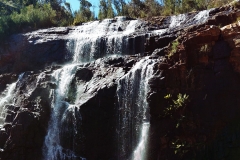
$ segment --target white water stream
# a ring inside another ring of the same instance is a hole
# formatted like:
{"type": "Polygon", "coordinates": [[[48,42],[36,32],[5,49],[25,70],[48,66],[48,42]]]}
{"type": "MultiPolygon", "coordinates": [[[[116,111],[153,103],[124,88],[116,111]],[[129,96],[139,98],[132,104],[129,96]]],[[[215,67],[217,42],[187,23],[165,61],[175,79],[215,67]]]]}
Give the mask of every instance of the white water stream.
{"type": "MultiPolygon", "coordinates": [[[[138,20],[124,21],[124,18],[118,18],[118,20],[108,19],[101,21],[103,22],[96,21],[87,23],[74,29],[74,30],[68,38],[69,40],[67,46],[72,59],[71,64],[66,65],[52,73],[53,81],[57,83],[57,89],[53,90],[52,113],[47,135],[45,138],[45,146],[43,150],[44,158],[46,160],[60,160],[85,159],[75,155],[74,147],[70,148],[63,148],[60,134],[68,129],[63,128],[63,124],[67,124],[66,121],[73,123],[72,134],[78,134],[76,128],[81,122],[82,116],[76,113],[76,107],[75,103],[71,104],[67,103],[69,86],[75,74],[79,64],[92,61],[99,58],[116,54],[121,55],[132,54],[136,54],[144,52],[144,48],[145,36],[138,35],[140,40],[137,41],[133,38],[128,37],[135,32],[135,28],[142,22],[138,20]],[[72,118],[70,120],[66,114],[72,114],[72,118]]],[[[129,159],[136,160],[143,160],[147,159],[147,147],[150,123],[149,116],[149,111],[148,104],[146,99],[148,91],[148,81],[153,74],[153,68],[157,60],[146,57],[140,61],[123,77],[119,80],[118,84],[117,93],[119,109],[118,143],[118,160],[125,160],[129,159]]],[[[159,30],[152,32],[160,35],[176,27],[178,27],[184,24],[190,25],[203,23],[207,20],[210,10],[199,12],[191,21],[187,21],[186,15],[172,16],[169,27],[168,29],[159,30]]]]}
{"type": "MultiPolygon", "coordinates": [[[[72,55],[72,60],[71,64],[66,65],[59,69],[55,71],[52,75],[53,80],[58,86],[56,90],[53,90],[52,111],[51,118],[49,123],[48,132],[45,138],[45,145],[43,150],[44,158],[46,160],[67,160],[82,159],[82,160],[86,159],[75,155],[74,148],[63,148],[61,140],[61,133],[68,133],[68,128],[63,128],[65,124],[69,121],[73,123],[72,134],[74,135],[78,134],[76,129],[81,122],[81,117],[80,113],[76,113],[76,108],[75,104],[70,104],[65,100],[69,98],[68,96],[69,86],[75,74],[78,67],[81,63],[88,62],[96,59],[100,57],[118,54],[122,55],[125,51],[126,45],[129,43],[124,41],[128,41],[127,36],[135,31],[135,27],[140,23],[138,20],[130,21],[123,21],[120,17],[120,20],[113,23],[111,19],[104,20],[103,22],[96,21],[94,22],[90,22],[76,28],[69,37],[68,47],[69,51],[72,55]],[[67,114],[72,114],[72,118],[68,118],[67,114]],[[125,29],[119,31],[119,27],[125,29]]],[[[69,135],[65,135],[66,137],[69,135]]]]}
{"type": "MultiPolygon", "coordinates": [[[[120,17],[119,20],[115,22],[111,19],[106,19],[101,22],[98,21],[90,22],[76,28],[73,34],[69,38],[70,40],[68,44],[69,48],[73,48],[74,53],[73,54],[73,63],[82,62],[88,62],[102,57],[107,56],[114,54],[122,55],[123,54],[134,54],[134,50],[130,50],[135,47],[128,46],[129,40],[128,36],[134,32],[136,27],[142,22],[138,20],[127,21],[123,21],[120,17]]],[[[144,46],[144,41],[141,42],[143,43],[138,45],[140,46],[144,46]]],[[[144,52],[143,47],[142,47],[142,51],[144,52]]]]}
{"type": "Polygon", "coordinates": [[[157,60],[153,60],[146,57],[140,61],[123,77],[119,80],[117,92],[119,108],[119,130],[118,128],[119,136],[119,159],[127,159],[132,156],[131,160],[144,160],[146,157],[147,146],[148,140],[148,133],[150,124],[149,121],[149,111],[148,104],[146,99],[148,91],[148,81],[153,75],[153,67],[157,60]],[[135,147],[134,155],[132,153],[135,147]]]}
{"type": "Polygon", "coordinates": [[[201,24],[205,23],[208,19],[209,18],[209,14],[212,9],[208,9],[210,10],[206,10],[198,12],[193,18],[188,19],[188,18],[186,14],[180,14],[176,16],[171,16],[170,23],[169,27],[165,29],[155,30],[152,33],[154,34],[161,35],[165,33],[169,30],[174,29],[178,27],[187,27],[192,25],[201,24]]]}
{"type": "Polygon", "coordinates": [[[3,95],[0,98],[0,125],[2,129],[3,124],[6,123],[7,109],[6,110],[5,105],[9,104],[10,105],[14,105],[13,99],[15,95],[15,92],[14,91],[16,87],[18,80],[19,82],[22,78],[24,73],[20,74],[17,81],[11,84],[8,84],[7,88],[1,93],[3,95]]]}
{"type": "Polygon", "coordinates": [[[0,124],[2,127],[5,121],[6,116],[5,105],[7,104],[11,104],[13,99],[14,91],[17,82],[15,82],[11,84],[6,88],[7,89],[3,92],[7,93],[1,98],[0,103],[0,114],[1,112],[0,119],[0,124]]]}

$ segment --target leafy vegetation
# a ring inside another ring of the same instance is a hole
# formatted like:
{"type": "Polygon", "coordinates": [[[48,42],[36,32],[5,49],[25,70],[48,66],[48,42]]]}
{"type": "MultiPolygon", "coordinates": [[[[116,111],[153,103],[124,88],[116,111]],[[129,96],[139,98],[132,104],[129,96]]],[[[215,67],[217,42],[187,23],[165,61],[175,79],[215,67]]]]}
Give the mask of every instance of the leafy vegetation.
{"type": "Polygon", "coordinates": [[[193,147],[193,144],[191,144],[184,138],[180,136],[182,132],[186,133],[188,131],[192,129],[191,126],[192,118],[191,120],[191,115],[188,110],[190,100],[189,99],[189,95],[185,94],[179,93],[175,99],[171,94],[168,94],[163,98],[168,101],[167,105],[163,111],[163,113],[158,118],[171,119],[171,124],[168,125],[170,125],[171,131],[173,134],[167,134],[165,135],[169,141],[169,146],[177,157],[181,157],[186,154],[189,150],[190,147],[193,147]]]}
{"type": "Polygon", "coordinates": [[[223,5],[228,3],[232,1],[233,0],[213,0],[215,1],[207,0],[163,0],[164,5],[163,8],[163,15],[166,15],[179,14],[194,11],[206,10],[206,9],[223,6],[223,5]]]}
{"type": "MultiPolygon", "coordinates": [[[[70,3],[68,3],[64,0],[0,0],[0,39],[3,40],[8,36],[14,33],[28,31],[36,29],[49,27],[54,26],[59,26],[78,25],[85,22],[97,19],[94,10],[96,6],[92,5],[88,0],[79,0],[80,6],[79,10],[74,12],[72,11],[70,3]]],[[[135,18],[140,18],[164,15],[169,15],[188,12],[193,11],[197,11],[214,7],[221,6],[229,2],[231,0],[217,0],[213,1],[207,0],[149,0],[100,0],[98,19],[111,18],[115,16],[127,16],[135,18]]],[[[174,54],[175,43],[173,43],[173,52],[174,54]]]]}
{"type": "Polygon", "coordinates": [[[177,39],[175,40],[171,43],[171,45],[170,50],[167,56],[169,58],[171,58],[177,51],[177,50],[179,43],[177,39]]]}
{"type": "Polygon", "coordinates": [[[92,8],[92,4],[89,2],[85,0],[80,0],[80,10],[76,12],[75,11],[74,25],[77,25],[82,23],[85,22],[89,21],[94,19],[94,16],[90,9],[91,6],[92,8]]]}
{"type": "Polygon", "coordinates": [[[198,11],[221,6],[230,2],[232,1],[230,0],[217,0],[213,1],[207,0],[132,0],[128,1],[124,0],[100,0],[99,13],[98,15],[99,19],[110,18],[114,16],[129,16],[135,18],[140,18],[156,16],[163,15],[170,15],[184,13],[194,11],[198,11]],[[116,12],[113,13],[112,7],[112,3],[114,7],[116,12]],[[110,13],[112,14],[107,14],[110,13]]]}
{"type": "MultiPolygon", "coordinates": [[[[173,99],[173,98],[171,94],[169,94],[164,97],[164,98],[169,101],[168,102],[169,106],[167,106],[163,112],[163,115],[159,115],[162,117],[170,116],[171,117],[173,116],[174,112],[176,112],[181,109],[184,109],[187,105],[187,104],[189,101],[189,97],[188,95],[179,93],[177,96],[177,99],[173,99]]],[[[182,118],[185,116],[181,115],[181,119],[182,118]]]]}
{"type": "Polygon", "coordinates": [[[204,44],[202,47],[201,45],[200,52],[205,53],[207,53],[211,51],[211,46],[208,44],[204,44]]]}
{"type": "Polygon", "coordinates": [[[0,40],[2,41],[8,36],[14,33],[21,32],[29,31],[41,28],[43,28],[55,26],[64,26],[71,25],[72,23],[72,15],[66,8],[62,6],[63,1],[53,0],[47,0],[39,2],[38,0],[14,0],[10,1],[6,0],[0,0],[0,9],[1,13],[0,18],[0,40]]]}

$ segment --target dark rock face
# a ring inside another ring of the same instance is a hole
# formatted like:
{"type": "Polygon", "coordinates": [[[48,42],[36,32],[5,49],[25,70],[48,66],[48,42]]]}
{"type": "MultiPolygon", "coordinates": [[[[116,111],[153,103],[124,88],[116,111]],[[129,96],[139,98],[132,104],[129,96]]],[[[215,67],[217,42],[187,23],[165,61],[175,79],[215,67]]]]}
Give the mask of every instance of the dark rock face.
{"type": "Polygon", "coordinates": [[[220,29],[213,26],[207,26],[194,30],[191,28],[186,34],[182,34],[178,39],[180,43],[174,56],[166,60],[167,65],[163,63],[159,65],[159,78],[155,77],[150,82],[151,89],[148,99],[151,115],[151,133],[149,149],[151,159],[234,159],[239,153],[232,151],[240,149],[238,145],[234,145],[240,140],[236,137],[239,129],[238,118],[240,104],[238,98],[240,96],[239,87],[239,83],[240,78],[238,65],[231,62],[231,57],[236,55],[237,45],[233,45],[232,39],[235,43],[239,40],[234,33],[238,29],[238,24],[230,24],[236,28],[235,31],[227,26],[220,29]],[[190,101],[187,106],[171,112],[171,116],[164,116],[166,109],[170,106],[171,102],[164,98],[167,94],[171,94],[176,101],[178,93],[185,93],[190,96],[190,101]]]}
{"type": "Polygon", "coordinates": [[[48,95],[49,93],[49,88],[40,85],[36,86],[37,75],[32,72],[27,72],[23,74],[21,79],[17,82],[16,86],[18,87],[15,92],[15,106],[11,105],[6,105],[4,107],[7,111],[7,115],[5,120],[6,124],[4,125],[5,131],[1,131],[1,148],[5,150],[1,154],[1,159],[18,159],[29,160],[34,158],[37,159],[42,159],[42,152],[41,152],[44,139],[50,114],[50,103],[48,95]],[[32,92],[28,92],[31,87],[32,92]]]}
{"type": "MultiPolygon", "coordinates": [[[[77,66],[76,72],[70,84],[65,103],[75,103],[74,109],[65,112],[66,118],[59,130],[61,147],[66,154],[71,149],[78,159],[85,156],[88,160],[111,159],[118,159],[118,140],[116,132],[118,112],[116,96],[118,80],[132,69],[136,62],[142,59],[144,55],[150,55],[149,59],[159,59],[159,63],[154,68],[155,75],[148,81],[150,89],[146,97],[150,108],[150,124],[148,154],[148,160],[167,159],[171,160],[180,159],[233,159],[239,156],[239,134],[240,94],[240,83],[239,34],[240,28],[238,23],[234,23],[239,15],[239,10],[230,6],[209,10],[210,18],[202,24],[193,24],[197,21],[188,21],[199,13],[187,13],[183,24],[170,28],[172,17],[156,17],[138,26],[138,31],[129,36],[129,54],[137,54],[130,56],[121,56],[100,58],[94,61],[77,66]],[[176,100],[179,93],[190,95],[187,104],[177,109],[169,109],[174,105],[171,99],[176,100]],[[160,29],[168,29],[162,34],[149,34],[142,31],[152,31],[160,29]],[[163,97],[169,94],[173,97],[169,100],[163,97]],[[173,49],[173,41],[177,41],[178,45],[173,49]],[[166,114],[166,110],[172,111],[166,114]]],[[[7,84],[16,83],[13,96],[14,105],[9,104],[3,105],[6,112],[4,128],[0,132],[0,159],[7,160],[22,160],[43,159],[42,149],[44,145],[44,140],[48,130],[48,126],[52,111],[51,104],[54,96],[53,91],[59,87],[53,79],[52,73],[62,67],[55,64],[62,64],[70,60],[71,56],[67,49],[68,34],[76,28],[55,28],[11,36],[9,43],[0,48],[1,57],[0,62],[0,86],[1,93],[7,88],[7,84]],[[21,77],[17,78],[17,74],[22,73],[21,77]]],[[[100,49],[105,52],[104,44],[106,39],[102,39],[100,49]]],[[[120,32],[124,30],[124,26],[116,28],[120,32]]]]}
{"type": "Polygon", "coordinates": [[[56,63],[62,62],[67,60],[67,55],[68,53],[66,47],[66,43],[64,39],[65,35],[69,32],[69,28],[57,28],[53,30],[50,29],[46,30],[41,30],[34,32],[23,34],[13,35],[5,45],[1,49],[1,59],[0,65],[2,65],[1,69],[1,73],[8,72],[22,72],[28,70],[37,70],[42,69],[45,65],[50,64],[54,62],[56,63]]]}
{"type": "Polygon", "coordinates": [[[6,85],[14,82],[17,80],[17,75],[15,74],[3,74],[1,75],[0,76],[0,92],[4,91],[4,90],[6,87],[6,85]]]}

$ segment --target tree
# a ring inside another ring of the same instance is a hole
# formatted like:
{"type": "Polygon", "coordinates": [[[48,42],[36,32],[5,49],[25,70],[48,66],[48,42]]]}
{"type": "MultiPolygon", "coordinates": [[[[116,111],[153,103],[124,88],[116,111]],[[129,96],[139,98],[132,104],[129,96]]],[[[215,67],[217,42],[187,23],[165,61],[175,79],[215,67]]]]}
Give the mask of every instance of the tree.
{"type": "Polygon", "coordinates": [[[190,12],[194,10],[198,10],[198,5],[196,1],[194,0],[182,0],[182,4],[180,10],[179,8],[179,13],[185,13],[190,12]]]}
{"type": "Polygon", "coordinates": [[[170,15],[175,14],[176,8],[176,1],[174,0],[164,0],[164,15],[170,15]]]}
{"type": "Polygon", "coordinates": [[[107,2],[104,0],[100,0],[99,11],[98,18],[102,20],[102,19],[107,18],[108,9],[107,6],[107,2]]]}
{"type": "Polygon", "coordinates": [[[112,0],[108,0],[107,3],[107,18],[113,18],[114,16],[114,12],[112,6],[112,0]]]}
{"type": "Polygon", "coordinates": [[[68,11],[72,14],[73,14],[70,3],[66,2],[65,1],[65,5],[68,11]]]}
{"type": "Polygon", "coordinates": [[[162,10],[162,6],[155,0],[145,0],[144,5],[145,3],[145,16],[150,17],[159,15],[161,10],[162,10]]]}
{"type": "Polygon", "coordinates": [[[125,1],[123,0],[114,0],[113,3],[115,8],[117,12],[117,15],[120,16],[127,16],[128,14],[127,9],[127,5],[125,1]]]}
{"type": "Polygon", "coordinates": [[[144,13],[145,4],[140,0],[131,0],[129,4],[128,9],[129,16],[136,18],[143,17],[144,13]]]}
{"type": "Polygon", "coordinates": [[[80,7],[79,11],[75,12],[75,14],[74,25],[75,25],[85,22],[92,20],[92,16],[93,14],[90,9],[91,6],[92,8],[92,4],[86,0],[79,0],[80,2],[80,7]]]}

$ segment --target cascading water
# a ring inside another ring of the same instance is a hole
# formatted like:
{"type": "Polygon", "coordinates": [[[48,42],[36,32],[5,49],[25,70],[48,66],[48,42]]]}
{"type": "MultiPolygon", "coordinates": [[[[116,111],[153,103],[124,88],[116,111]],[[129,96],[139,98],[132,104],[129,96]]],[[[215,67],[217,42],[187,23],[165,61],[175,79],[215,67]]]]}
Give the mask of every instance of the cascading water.
{"type": "Polygon", "coordinates": [[[191,18],[190,17],[189,19],[187,14],[180,14],[176,16],[171,16],[170,20],[170,24],[169,24],[168,28],[157,30],[156,30],[151,33],[155,34],[162,35],[168,31],[171,30],[175,30],[179,28],[183,28],[191,26],[191,25],[202,24],[206,22],[208,20],[210,11],[214,10],[212,9],[208,9],[210,10],[206,10],[198,12],[198,13],[191,18]]]}
{"type": "Polygon", "coordinates": [[[16,83],[18,82],[13,82],[15,83],[10,84],[6,89],[4,92],[6,93],[4,97],[0,100],[0,112],[1,114],[0,119],[0,123],[2,127],[5,121],[6,117],[5,105],[7,104],[11,104],[12,103],[14,90],[16,86],[16,83]]]}
{"type": "Polygon", "coordinates": [[[4,123],[5,123],[7,119],[6,120],[7,112],[5,106],[7,104],[11,104],[15,103],[13,101],[15,91],[14,93],[14,91],[18,82],[20,81],[23,76],[24,73],[22,73],[21,75],[20,73],[18,80],[15,82],[9,85],[8,86],[3,92],[2,95],[3,95],[0,101],[0,126],[2,127],[4,123]]]}
{"type": "MultiPolygon", "coordinates": [[[[61,121],[63,121],[67,119],[64,115],[67,111],[75,107],[69,104],[64,100],[68,97],[67,96],[69,84],[71,81],[77,68],[77,65],[73,64],[74,65],[69,65],[65,66],[62,68],[55,71],[52,75],[53,79],[54,79],[58,86],[58,87],[53,93],[52,107],[53,109],[50,122],[49,125],[48,133],[45,139],[45,141],[44,158],[47,160],[59,160],[72,159],[77,156],[75,156],[73,151],[66,149],[62,148],[61,144],[60,143],[60,132],[62,128],[61,123],[61,121]]],[[[72,121],[73,123],[77,121],[72,121]]]]}
{"type": "MultiPolygon", "coordinates": [[[[72,59],[72,64],[63,66],[62,68],[55,71],[52,75],[54,81],[58,86],[56,90],[53,90],[52,101],[52,107],[53,109],[47,135],[45,139],[44,159],[49,160],[84,159],[75,155],[74,140],[77,136],[79,140],[84,137],[81,134],[81,116],[78,109],[75,104],[77,103],[72,100],[70,105],[68,90],[70,84],[80,64],[87,62],[106,56],[110,56],[115,54],[120,55],[143,53],[144,51],[145,34],[140,34],[134,29],[140,26],[141,22],[138,20],[126,21],[124,17],[119,17],[115,19],[107,19],[100,22],[99,21],[89,22],[74,29],[69,36],[67,46],[72,59]],[[66,142],[63,137],[70,137],[71,142],[66,142]],[[72,127],[68,127],[70,123],[72,127]]],[[[117,93],[119,106],[119,126],[118,130],[119,154],[119,159],[125,159],[142,160],[146,159],[147,153],[146,154],[149,125],[149,118],[148,105],[146,100],[148,89],[148,80],[153,73],[153,67],[157,60],[146,58],[144,58],[133,67],[131,71],[124,76],[118,83],[117,93]]],[[[160,35],[170,30],[183,25],[191,25],[194,23],[204,23],[207,19],[210,10],[206,11],[200,12],[194,16],[191,22],[184,14],[171,17],[169,28],[157,31],[153,31],[160,35]]]]}
{"type": "MultiPolygon", "coordinates": [[[[112,19],[106,19],[101,22],[97,21],[87,23],[81,26],[77,27],[73,34],[69,37],[70,41],[68,43],[69,48],[74,48],[69,51],[73,54],[73,62],[77,63],[78,62],[87,62],[106,56],[113,54],[123,55],[131,54],[135,54],[136,52],[140,53],[144,51],[144,40],[139,40],[137,45],[133,40],[127,36],[135,32],[135,28],[142,22],[138,20],[127,21],[123,21],[120,17],[117,21],[112,19]],[[137,51],[133,49],[135,49],[135,45],[142,46],[137,51]]],[[[138,35],[142,38],[139,39],[144,39],[145,35],[138,35]]]]}
{"type": "Polygon", "coordinates": [[[146,155],[148,134],[149,126],[150,126],[149,121],[149,113],[148,104],[146,99],[148,90],[148,81],[153,74],[153,67],[157,60],[150,59],[147,57],[140,61],[123,77],[119,80],[117,92],[119,109],[119,120],[118,135],[119,147],[118,151],[119,156],[118,158],[119,160],[123,159],[142,160],[146,159],[146,155]],[[132,155],[134,148],[135,148],[134,154],[132,155]]]}
{"type": "MultiPolygon", "coordinates": [[[[129,46],[129,41],[128,36],[135,31],[136,26],[141,22],[139,20],[127,21],[122,21],[125,19],[119,18],[119,20],[115,22],[114,20],[110,19],[99,22],[100,21],[90,22],[76,28],[74,32],[68,37],[69,39],[67,46],[69,51],[72,56],[72,65],[66,65],[59,69],[55,71],[52,75],[53,80],[58,86],[56,90],[53,90],[52,99],[52,111],[51,118],[49,123],[48,132],[45,138],[45,145],[43,150],[44,160],[60,160],[85,159],[75,154],[74,142],[67,142],[63,139],[69,138],[68,141],[74,141],[74,138],[83,136],[80,132],[78,127],[81,126],[81,116],[75,104],[69,104],[68,99],[72,97],[68,97],[69,86],[75,74],[77,69],[81,63],[90,61],[96,59],[100,57],[107,56],[115,54],[128,54],[135,51],[131,50],[131,48],[135,48],[135,46],[129,46]],[[70,123],[72,126],[68,127],[70,123]],[[65,146],[69,148],[63,147],[65,146]]],[[[144,41],[143,39],[139,45],[143,46],[144,41]]],[[[145,51],[140,46],[140,51],[145,51]]]]}

